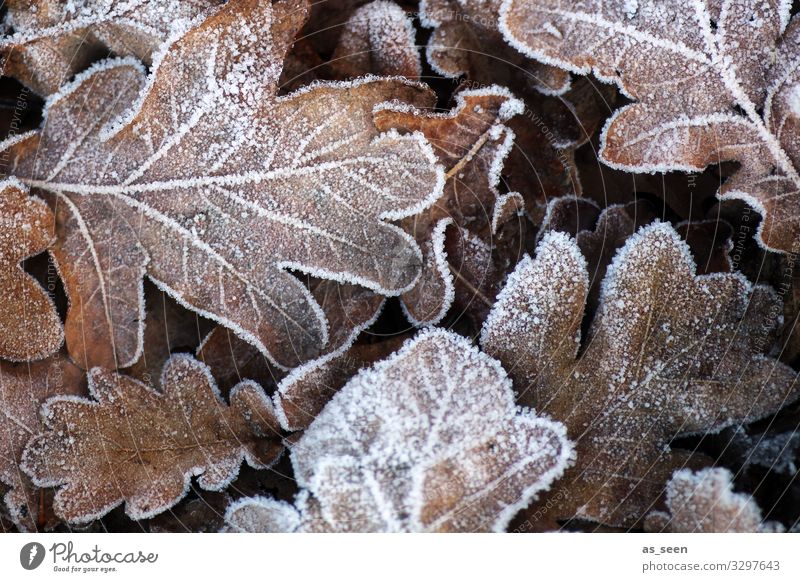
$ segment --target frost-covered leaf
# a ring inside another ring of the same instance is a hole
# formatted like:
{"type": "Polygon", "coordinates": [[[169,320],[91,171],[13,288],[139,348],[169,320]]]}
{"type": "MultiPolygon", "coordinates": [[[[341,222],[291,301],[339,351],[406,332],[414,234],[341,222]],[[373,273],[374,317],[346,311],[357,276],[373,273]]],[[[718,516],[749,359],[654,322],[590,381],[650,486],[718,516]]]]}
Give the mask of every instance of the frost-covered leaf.
{"type": "Polygon", "coordinates": [[[346,79],[372,74],[384,76],[402,76],[412,79],[418,79],[421,74],[420,55],[415,43],[415,30],[412,22],[400,6],[389,0],[376,0],[355,11],[342,29],[338,44],[332,56],[331,66],[337,78],[346,79]]]}
{"type": "Polygon", "coordinates": [[[231,532],[287,533],[298,531],[301,525],[301,515],[294,506],[286,502],[264,497],[257,497],[253,498],[243,498],[229,505],[225,514],[225,526],[222,531],[231,532]]]}
{"type": "Polygon", "coordinates": [[[16,180],[8,179],[0,182],[0,291],[2,298],[0,305],[0,357],[14,361],[21,361],[41,359],[55,352],[62,345],[64,334],[60,319],[52,301],[43,288],[18,265],[21,261],[45,250],[54,239],[54,221],[53,214],[42,200],[28,196],[28,189],[16,180]]]}
{"type": "Polygon", "coordinates": [[[763,522],[760,510],[755,501],[747,494],[733,492],[732,474],[725,468],[709,468],[694,472],[687,469],[676,471],[666,487],[666,505],[669,512],[654,512],[647,516],[645,527],[651,531],[666,531],[682,533],[722,533],[729,532],[750,533],[783,531],[781,524],[763,522]]]}
{"type": "Polygon", "coordinates": [[[616,83],[634,103],[619,110],[609,121],[603,133],[601,159],[615,167],[634,171],[703,170],[707,165],[727,160],[739,162],[742,166],[719,190],[722,198],[742,198],[765,216],[759,233],[761,242],[769,248],[796,252],[800,233],[800,152],[797,123],[798,115],[800,18],[789,19],[791,3],[780,0],[731,0],[724,2],[705,0],[642,0],[634,2],[592,0],[578,4],[558,0],[504,0],[499,24],[507,40],[531,58],[581,74],[593,73],[601,79],[616,83]]]}
{"type": "Polygon", "coordinates": [[[62,233],[63,245],[75,250],[58,259],[62,269],[76,274],[65,279],[72,306],[93,306],[81,319],[103,327],[105,345],[115,348],[103,364],[135,362],[141,350],[141,273],[145,268],[148,276],[183,305],[225,325],[285,367],[321,354],[331,335],[323,313],[309,291],[288,269],[363,286],[382,294],[396,295],[412,287],[420,275],[422,256],[411,236],[385,222],[416,214],[434,202],[441,192],[443,177],[432,150],[421,134],[380,133],[372,122],[372,107],[389,99],[429,101],[428,89],[408,82],[370,78],[347,84],[320,84],[282,98],[276,95],[284,55],[306,16],[306,3],[301,0],[264,1],[232,0],[195,27],[171,39],[157,58],[149,82],[138,63],[128,60],[105,61],[92,67],[47,101],[43,130],[5,141],[3,151],[13,162],[12,171],[31,186],[51,193],[74,217],[62,233]],[[117,329],[126,331],[123,351],[116,339],[117,329]]]}
{"type": "Polygon", "coordinates": [[[151,517],[173,506],[187,493],[191,476],[197,476],[201,488],[214,491],[222,490],[237,476],[243,458],[253,467],[264,467],[274,462],[282,451],[277,420],[271,402],[256,384],[245,382],[232,389],[229,406],[223,402],[207,367],[189,356],[175,355],[166,363],[161,380],[161,393],[134,379],[96,368],[89,373],[89,390],[93,398],[55,397],[46,402],[41,411],[46,431],[28,443],[22,458],[22,467],[39,487],[60,487],[53,502],[56,513],[68,522],[84,523],[103,515],[125,501],[125,513],[134,520],[151,517]]]}
{"type": "Polygon", "coordinates": [[[170,33],[220,4],[224,0],[160,0],[153,2],[118,0],[6,0],[5,5],[8,9],[4,25],[14,32],[0,43],[3,75],[13,76],[38,93],[45,95],[53,93],[73,75],[89,65],[97,56],[112,53],[122,56],[133,56],[149,64],[153,54],[170,33]]]}
{"type": "Polygon", "coordinates": [[[10,487],[4,498],[9,514],[17,526],[26,530],[35,530],[43,516],[39,516],[39,497],[27,475],[20,470],[19,466],[26,443],[43,430],[38,412],[40,406],[47,398],[57,395],[84,395],[86,391],[85,375],[79,368],[59,354],[45,360],[31,364],[16,364],[0,363],[0,481],[10,487]]]}
{"type": "MultiPolygon", "coordinates": [[[[296,501],[302,531],[502,531],[514,514],[561,475],[571,458],[572,448],[561,425],[515,406],[510,380],[497,362],[478,351],[467,339],[443,330],[430,330],[419,335],[391,357],[358,374],[339,391],[290,450],[297,483],[303,488],[296,501]]],[[[246,517],[235,521],[235,525],[289,522],[287,509],[250,507],[246,517]]]]}
{"type": "Polygon", "coordinates": [[[602,284],[600,303],[581,351],[581,324],[590,283],[586,262],[575,240],[562,233],[548,233],[538,247],[536,258],[522,261],[509,279],[482,331],[483,350],[499,359],[513,377],[520,401],[563,421],[576,445],[578,463],[562,478],[558,492],[542,502],[549,503],[548,520],[582,518],[612,525],[632,526],[658,501],[664,484],[675,469],[692,462],[687,453],[668,449],[671,438],[684,433],[712,432],[773,413],[796,398],[800,391],[794,370],[764,355],[751,337],[773,328],[780,310],[776,293],[763,287],[754,287],[740,274],[697,275],[688,247],[668,223],[656,223],[645,227],[629,239],[615,257],[602,284]]]}
{"type": "Polygon", "coordinates": [[[383,105],[376,113],[376,124],[383,129],[396,128],[409,132],[422,132],[433,146],[439,161],[447,170],[444,194],[431,208],[401,222],[403,228],[415,237],[425,252],[425,260],[422,276],[413,289],[402,296],[403,304],[410,320],[416,325],[430,325],[440,322],[453,302],[455,282],[445,249],[446,228],[451,224],[477,231],[490,229],[493,210],[499,194],[497,189],[504,161],[514,142],[514,134],[505,123],[523,111],[524,105],[504,88],[493,86],[485,89],[460,91],[456,97],[456,106],[447,113],[433,113],[401,105],[383,105]]]}

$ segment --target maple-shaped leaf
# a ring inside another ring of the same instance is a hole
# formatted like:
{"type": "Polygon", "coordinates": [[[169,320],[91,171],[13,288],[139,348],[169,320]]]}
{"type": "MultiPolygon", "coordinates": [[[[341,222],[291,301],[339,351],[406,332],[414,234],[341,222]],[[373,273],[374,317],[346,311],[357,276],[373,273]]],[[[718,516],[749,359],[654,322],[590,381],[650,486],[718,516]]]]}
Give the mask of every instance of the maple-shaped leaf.
{"type": "Polygon", "coordinates": [[[749,495],[734,492],[731,472],[723,468],[709,468],[694,472],[687,469],[676,471],[666,486],[666,504],[668,512],[654,512],[648,515],[645,522],[646,529],[650,531],[665,531],[681,533],[722,533],[731,532],[750,533],[783,531],[783,526],[773,522],[763,522],[760,509],[756,503],[749,495]]]}
{"type": "Polygon", "coordinates": [[[224,5],[196,27],[167,43],[148,82],[140,66],[129,60],[102,61],[48,100],[43,130],[8,140],[2,147],[13,162],[12,171],[31,186],[50,193],[71,215],[61,234],[64,250],[59,260],[72,306],[81,306],[83,322],[94,322],[92,345],[108,346],[98,355],[81,348],[82,337],[67,332],[68,349],[83,351],[75,360],[88,365],[129,366],[141,352],[141,276],[143,271],[181,304],[228,327],[286,367],[319,354],[330,336],[324,314],[306,287],[288,269],[363,286],[382,294],[396,295],[412,287],[420,274],[422,255],[412,238],[397,227],[383,222],[416,214],[436,200],[442,191],[443,173],[422,134],[379,133],[372,121],[372,108],[388,99],[429,99],[426,88],[400,80],[367,79],[348,84],[320,84],[282,98],[276,95],[282,60],[307,12],[304,0],[284,0],[277,3],[235,0],[224,5]]]}
{"type": "Polygon", "coordinates": [[[445,250],[445,231],[451,223],[477,231],[488,230],[499,193],[497,189],[504,161],[514,142],[514,134],[504,122],[523,112],[524,105],[505,88],[494,86],[485,89],[460,91],[456,97],[456,105],[450,112],[434,113],[402,105],[383,105],[376,111],[376,124],[382,129],[397,128],[409,132],[422,132],[433,146],[439,162],[447,169],[444,194],[431,208],[401,222],[402,226],[417,239],[426,254],[422,276],[414,288],[402,296],[403,304],[410,321],[416,325],[430,325],[440,322],[453,302],[455,282],[445,250]]]}
{"type": "Polygon", "coordinates": [[[15,77],[38,93],[45,95],[53,93],[73,75],[81,71],[100,55],[112,53],[122,56],[133,56],[149,64],[154,53],[171,32],[187,24],[223,2],[223,0],[161,0],[154,2],[115,0],[6,0],[5,5],[8,9],[4,25],[14,33],[0,41],[0,57],[3,74],[15,77]]]}
{"type": "Polygon", "coordinates": [[[40,359],[54,353],[61,345],[65,336],[54,303],[43,288],[20,267],[20,262],[45,250],[54,239],[54,221],[53,214],[42,200],[28,195],[28,189],[16,180],[8,179],[0,182],[0,289],[3,299],[0,309],[0,357],[14,361],[20,361],[40,359]]]}
{"type": "Polygon", "coordinates": [[[137,380],[97,368],[89,372],[89,390],[93,399],[54,396],[41,408],[45,432],[29,442],[23,454],[22,467],[39,487],[60,487],[54,499],[54,509],[59,516],[71,523],[84,523],[100,517],[124,501],[126,514],[133,519],[143,519],[157,514],[174,505],[187,493],[191,477],[196,475],[201,488],[214,491],[222,490],[237,476],[243,458],[253,467],[268,467],[282,452],[278,425],[271,402],[256,383],[243,382],[231,391],[230,406],[224,403],[206,366],[186,355],[175,355],[165,365],[160,384],[164,392],[157,392],[137,380]]]}
{"type": "Polygon", "coordinates": [[[501,28],[507,40],[531,58],[581,74],[593,73],[600,79],[616,83],[634,103],[619,110],[609,121],[603,133],[601,159],[612,166],[633,171],[701,170],[710,164],[726,160],[740,162],[741,168],[719,189],[721,198],[742,198],[765,216],[759,233],[761,242],[769,248],[795,252],[800,238],[800,142],[798,130],[800,78],[797,65],[800,18],[790,19],[791,3],[778,0],[731,0],[727,2],[662,0],[643,0],[636,2],[590,0],[577,5],[559,0],[505,0],[501,9],[501,28]]]}
{"type": "Polygon", "coordinates": [[[447,331],[436,329],[423,332],[387,359],[358,374],[340,390],[291,448],[291,459],[301,491],[296,500],[295,518],[291,507],[262,500],[242,501],[230,513],[238,514],[251,504],[263,506],[247,512],[261,514],[260,518],[234,520],[234,530],[253,526],[267,529],[286,523],[301,531],[502,531],[515,513],[560,476],[571,459],[572,449],[561,425],[515,406],[511,384],[499,363],[478,351],[467,339],[447,331]]]}
{"type": "Polygon", "coordinates": [[[346,79],[372,74],[384,76],[402,76],[412,79],[418,79],[421,74],[421,64],[419,52],[415,43],[415,30],[412,22],[400,6],[389,0],[376,0],[357,9],[343,27],[339,41],[331,59],[331,66],[337,78],[346,79]]]}
{"type": "Polygon", "coordinates": [[[639,520],[658,500],[664,484],[675,469],[692,462],[687,453],[667,447],[674,436],[685,433],[714,432],[731,425],[754,420],[775,412],[800,394],[795,371],[761,353],[754,338],[773,328],[780,311],[777,293],[764,287],[753,287],[741,274],[696,275],[689,249],[669,224],[658,222],[644,227],[618,251],[602,283],[600,304],[581,349],[581,326],[590,285],[586,262],[575,240],[560,232],[547,233],[538,247],[536,258],[523,260],[511,276],[483,328],[481,342],[484,350],[501,361],[514,380],[520,401],[564,422],[576,445],[577,463],[560,481],[559,494],[548,497],[547,526],[552,527],[552,520],[578,518],[627,527],[639,520]]]}
{"type": "Polygon", "coordinates": [[[36,530],[42,521],[47,521],[46,517],[39,515],[39,496],[29,478],[19,468],[24,448],[28,441],[43,430],[39,415],[39,407],[47,398],[57,395],[67,395],[80,396],[86,393],[85,375],[82,370],[59,354],[50,358],[30,364],[16,364],[0,363],[0,481],[10,487],[4,498],[9,514],[18,527],[25,530],[36,530]]]}

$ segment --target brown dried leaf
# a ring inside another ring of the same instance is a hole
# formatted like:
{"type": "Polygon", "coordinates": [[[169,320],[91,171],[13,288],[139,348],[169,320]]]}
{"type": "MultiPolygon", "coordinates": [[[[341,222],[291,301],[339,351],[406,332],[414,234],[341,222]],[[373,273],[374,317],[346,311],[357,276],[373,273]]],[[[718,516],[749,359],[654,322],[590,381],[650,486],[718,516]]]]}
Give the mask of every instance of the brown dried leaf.
{"type": "Polygon", "coordinates": [[[411,79],[419,79],[422,70],[419,53],[415,43],[415,30],[412,22],[400,6],[389,0],[376,0],[356,10],[342,29],[340,38],[331,60],[331,67],[336,78],[343,79],[354,78],[371,74],[382,76],[401,76],[411,79]]]}
{"type": "Polygon", "coordinates": [[[800,78],[797,65],[800,18],[789,19],[791,4],[778,0],[735,0],[724,3],[701,0],[644,0],[634,3],[591,1],[567,7],[559,0],[507,0],[501,9],[500,26],[506,39],[526,55],[580,74],[594,73],[600,79],[615,83],[636,102],[621,109],[609,121],[604,131],[601,158],[610,165],[631,171],[699,171],[711,164],[726,160],[740,162],[741,168],[720,188],[719,197],[743,199],[765,216],[758,237],[767,248],[796,252],[800,234],[800,177],[798,170],[800,147],[797,99],[800,78]]]}
{"type": "Polygon", "coordinates": [[[710,468],[695,472],[685,469],[676,472],[666,486],[666,505],[669,512],[654,512],[647,516],[644,527],[649,531],[688,533],[725,533],[729,532],[750,533],[783,531],[781,524],[763,522],[760,510],[754,500],[748,495],[733,492],[732,474],[725,468],[710,468]]]}
{"type": "MultiPolygon", "coordinates": [[[[502,531],[515,513],[563,472],[571,457],[571,446],[560,425],[515,406],[510,382],[498,363],[476,349],[467,339],[441,329],[422,333],[388,359],[358,374],[334,397],[290,451],[296,479],[303,489],[296,500],[296,510],[270,502],[266,512],[257,509],[252,519],[237,519],[231,525],[239,529],[280,527],[310,531],[502,531]]],[[[264,505],[264,500],[241,501],[229,514],[240,514],[249,504],[264,505]]]]}
{"type": "Polygon", "coordinates": [[[39,516],[39,495],[28,477],[19,468],[24,448],[30,439],[41,432],[42,426],[38,412],[41,404],[50,397],[57,395],[69,395],[78,396],[86,394],[85,375],[80,369],[62,356],[58,355],[36,363],[14,365],[0,362],[0,445],[0,481],[10,487],[4,498],[9,514],[17,526],[26,530],[36,530],[43,520],[47,521],[46,516],[39,516]]]}
{"type": "Polygon", "coordinates": [[[750,337],[775,326],[777,294],[762,287],[753,287],[740,274],[697,275],[688,247],[667,223],[654,223],[629,238],[608,269],[602,287],[600,304],[579,357],[581,327],[589,286],[588,268],[576,242],[563,233],[549,233],[539,245],[537,259],[521,261],[501,294],[482,332],[483,350],[499,359],[514,378],[521,402],[536,408],[565,423],[577,446],[578,462],[560,482],[560,490],[541,502],[548,505],[547,520],[578,518],[627,527],[638,521],[658,500],[664,484],[674,470],[691,462],[687,454],[667,448],[672,438],[682,433],[713,432],[734,424],[755,420],[776,411],[799,394],[795,371],[755,350],[750,337]]]}
{"type": "Polygon", "coordinates": [[[53,302],[42,287],[19,266],[20,262],[45,250],[54,238],[54,223],[53,214],[42,200],[28,196],[28,188],[14,179],[0,181],[0,289],[3,299],[0,309],[0,357],[14,361],[40,360],[58,350],[65,338],[61,322],[53,302]]]}
{"type": "Polygon", "coordinates": [[[105,329],[104,344],[117,349],[112,362],[133,363],[141,350],[141,342],[124,342],[124,354],[115,338],[117,328],[141,330],[140,255],[145,252],[147,276],[183,305],[230,328],[284,367],[319,355],[331,336],[322,311],[305,286],[287,269],[363,286],[382,294],[396,295],[412,287],[420,274],[422,255],[411,237],[386,221],[416,214],[434,202],[441,192],[443,177],[432,150],[421,134],[379,133],[372,122],[372,107],[392,97],[413,103],[430,99],[425,87],[397,80],[368,79],[350,84],[320,84],[283,98],[275,94],[284,56],[305,16],[307,6],[303,0],[282,0],[274,4],[252,0],[232,0],[171,44],[156,63],[149,83],[136,62],[112,60],[94,66],[48,101],[44,129],[5,142],[2,147],[15,162],[13,172],[35,188],[49,191],[71,209],[76,224],[63,233],[64,245],[84,250],[58,259],[72,262],[73,277],[64,276],[72,304],[92,309],[81,318],[105,329]],[[111,263],[130,253],[120,279],[111,263]]]}
{"type": "Polygon", "coordinates": [[[375,124],[382,129],[394,127],[409,132],[422,132],[433,146],[440,163],[447,169],[444,194],[431,208],[401,222],[403,228],[415,237],[426,254],[421,278],[413,289],[402,295],[403,305],[410,321],[416,325],[431,325],[441,321],[452,304],[455,284],[445,248],[445,230],[452,223],[476,232],[489,231],[499,193],[497,189],[504,161],[514,142],[514,133],[505,125],[508,120],[522,112],[524,105],[500,86],[479,90],[464,90],[457,95],[455,108],[445,113],[433,113],[398,105],[386,105],[376,112],[375,124]]]}
{"type": "Polygon", "coordinates": [[[100,517],[125,501],[127,515],[133,519],[150,518],[174,505],[187,493],[191,477],[198,476],[199,487],[212,491],[223,490],[236,476],[243,458],[253,467],[265,467],[274,462],[282,452],[278,425],[271,402],[256,384],[246,381],[232,390],[229,407],[222,400],[207,367],[189,356],[175,355],[167,362],[161,380],[162,394],[128,377],[95,368],[89,373],[89,390],[94,399],[58,397],[48,400],[41,411],[46,431],[28,443],[22,458],[22,467],[39,487],[60,487],[53,502],[56,513],[68,522],[84,523],[100,517]]]}
{"type": "Polygon", "coordinates": [[[15,33],[0,44],[0,57],[3,74],[15,77],[36,92],[45,95],[53,93],[73,75],[85,68],[99,55],[103,56],[112,53],[122,56],[134,56],[149,65],[156,49],[167,39],[171,32],[185,25],[223,2],[223,0],[160,0],[156,2],[127,2],[120,0],[6,0],[7,12],[5,25],[15,33]]]}

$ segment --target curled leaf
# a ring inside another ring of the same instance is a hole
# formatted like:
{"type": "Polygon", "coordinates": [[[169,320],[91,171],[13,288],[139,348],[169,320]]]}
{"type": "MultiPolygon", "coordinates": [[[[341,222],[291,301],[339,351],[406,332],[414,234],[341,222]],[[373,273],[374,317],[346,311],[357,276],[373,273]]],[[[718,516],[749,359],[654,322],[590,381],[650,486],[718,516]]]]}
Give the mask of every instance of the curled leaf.
{"type": "Polygon", "coordinates": [[[514,133],[506,126],[507,121],[522,112],[524,105],[505,88],[494,86],[485,89],[460,91],[456,97],[456,106],[447,113],[431,113],[399,104],[381,106],[376,115],[376,124],[383,129],[393,127],[409,132],[421,132],[432,144],[438,160],[447,170],[443,196],[429,209],[403,221],[402,227],[416,238],[425,251],[425,261],[421,277],[416,286],[402,296],[404,307],[410,321],[419,326],[436,324],[442,320],[453,302],[456,284],[445,248],[445,232],[450,223],[478,232],[489,231],[494,207],[499,196],[498,187],[503,164],[514,142],[514,133]]]}
{"type": "Polygon", "coordinates": [[[371,74],[385,76],[401,76],[411,79],[418,79],[421,74],[421,65],[419,53],[415,43],[415,30],[412,23],[400,6],[389,0],[376,0],[356,10],[342,29],[340,39],[332,58],[331,65],[337,78],[346,79],[371,74]]]}

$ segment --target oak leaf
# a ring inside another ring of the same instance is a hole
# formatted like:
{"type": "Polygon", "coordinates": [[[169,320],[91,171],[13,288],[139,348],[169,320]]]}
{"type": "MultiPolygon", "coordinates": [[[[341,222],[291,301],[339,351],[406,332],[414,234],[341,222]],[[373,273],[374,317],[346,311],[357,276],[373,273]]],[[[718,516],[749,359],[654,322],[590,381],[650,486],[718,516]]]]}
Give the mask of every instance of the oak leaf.
{"type": "Polygon", "coordinates": [[[228,514],[237,516],[231,525],[235,529],[287,527],[303,531],[502,531],[515,513],[554,481],[569,463],[573,451],[561,425],[515,406],[510,381],[498,363],[479,351],[465,338],[443,330],[433,330],[422,333],[391,357],[360,373],[338,392],[291,449],[291,460],[301,489],[294,508],[269,500],[240,501],[228,514]]]}
{"type": "Polygon", "coordinates": [[[456,284],[445,248],[446,230],[450,224],[488,233],[499,194],[498,187],[503,164],[514,143],[514,134],[505,123],[523,111],[524,105],[505,88],[494,86],[479,90],[465,90],[456,94],[456,106],[446,113],[436,113],[398,104],[381,106],[376,113],[376,123],[381,129],[396,128],[408,132],[422,132],[432,145],[439,161],[447,170],[444,194],[431,208],[401,222],[404,229],[413,235],[426,253],[422,276],[414,288],[402,295],[403,306],[410,321],[419,326],[436,324],[442,320],[453,302],[456,284]]]}
{"type": "MultiPolygon", "coordinates": [[[[323,312],[306,287],[288,269],[363,286],[384,295],[396,295],[412,287],[419,276],[423,256],[411,237],[387,222],[415,214],[433,203],[441,192],[444,176],[422,134],[379,133],[372,121],[372,108],[388,99],[429,100],[427,88],[409,82],[369,78],[347,84],[319,84],[284,97],[276,96],[283,58],[306,14],[307,4],[300,0],[283,0],[275,3],[237,0],[226,3],[194,28],[172,38],[156,58],[149,81],[136,61],[115,59],[97,64],[48,100],[44,129],[6,141],[2,147],[14,162],[13,173],[38,190],[49,192],[72,215],[61,234],[65,251],[58,258],[72,304],[84,310],[80,322],[92,321],[96,328],[91,346],[109,346],[103,353],[75,359],[90,366],[123,367],[135,362],[141,352],[141,277],[144,272],[181,304],[232,329],[282,366],[292,366],[321,353],[330,336],[323,312]]],[[[81,337],[67,330],[68,348],[80,350],[81,337]]]]}
{"type": "Polygon", "coordinates": [[[13,76],[38,93],[45,95],[53,93],[73,75],[81,71],[100,55],[112,53],[122,56],[133,56],[149,64],[158,47],[167,39],[171,31],[185,25],[220,3],[224,0],[160,0],[156,2],[128,2],[121,0],[8,0],[4,3],[8,9],[4,25],[15,32],[0,43],[3,75],[13,76]]]}
{"type": "Polygon", "coordinates": [[[42,432],[42,424],[38,413],[40,405],[50,397],[61,395],[83,396],[86,392],[85,373],[60,354],[32,364],[12,364],[0,362],[0,481],[10,487],[3,499],[13,522],[22,530],[36,530],[41,525],[47,525],[47,517],[39,514],[39,495],[28,477],[19,468],[24,449],[29,440],[42,432]]]}
{"type": "Polygon", "coordinates": [[[3,299],[0,309],[0,357],[14,361],[21,361],[41,359],[55,352],[62,344],[64,337],[62,325],[54,304],[46,292],[31,276],[24,272],[19,263],[27,258],[44,251],[51,243],[54,237],[54,221],[53,214],[42,200],[28,195],[28,189],[16,180],[8,179],[0,182],[0,289],[3,299]]]}
{"type": "Polygon", "coordinates": [[[666,486],[666,500],[667,512],[654,512],[648,515],[645,522],[646,529],[650,531],[665,531],[681,533],[724,533],[729,532],[750,533],[783,531],[783,527],[776,523],[763,521],[759,507],[749,495],[734,492],[731,472],[723,468],[709,468],[694,472],[687,469],[676,471],[666,486]]]}
{"type": "Polygon", "coordinates": [[[223,402],[207,367],[187,355],[174,355],[165,365],[160,384],[164,392],[157,392],[137,380],[97,368],[89,372],[89,390],[93,399],[54,396],[41,408],[45,432],[29,442],[22,457],[22,467],[39,487],[59,487],[54,500],[54,511],[70,523],[84,523],[97,518],[124,502],[126,514],[133,519],[150,518],[174,505],[187,493],[191,477],[197,476],[201,488],[213,491],[222,490],[236,477],[243,458],[253,467],[266,467],[275,461],[283,450],[272,405],[260,387],[251,382],[243,382],[231,391],[230,406],[223,402]]]}
{"type": "Polygon", "coordinates": [[[481,341],[484,351],[501,361],[514,380],[521,404],[531,405],[567,425],[570,437],[576,442],[577,464],[560,480],[559,492],[541,501],[550,507],[544,528],[554,527],[554,520],[582,519],[629,528],[657,503],[665,482],[675,469],[696,464],[687,453],[667,447],[674,436],[712,431],[772,414],[800,394],[795,371],[763,354],[754,338],[776,325],[778,294],[764,287],[754,287],[740,274],[696,275],[689,249],[669,224],[659,222],[646,226],[628,240],[615,257],[603,281],[598,310],[582,345],[581,326],[590,285],[586,262],[575,240],[562,233],[548,233],[539,245],[536,258],[523,260],[510,277],[482,331],[481,341]]]}
{"type": "Polygon", "coordinates": [[[634,103],[621,108],[608,122],[602,136],[601,160],[614,167],[639,172],[679,170],[698,172],[710,164],[726,161],[737,161],[742,167],[720,187],[719,197],[744,199],[764,216],[759,233],[761,243],[771,249],[796,252],[800,233],[800,190],[797,94],[800,89],[797,64],[800,18],[790,18],[791,3],[775,0],[732,0],[727,2],[662,0],[642,0],[634,3],[593,0],[575,5],[557,0],[504,0],[499,24],[506,39],[522,52],[539,61],[581,74],[593,73],[602,80],[615,83],[634,103]]]}

